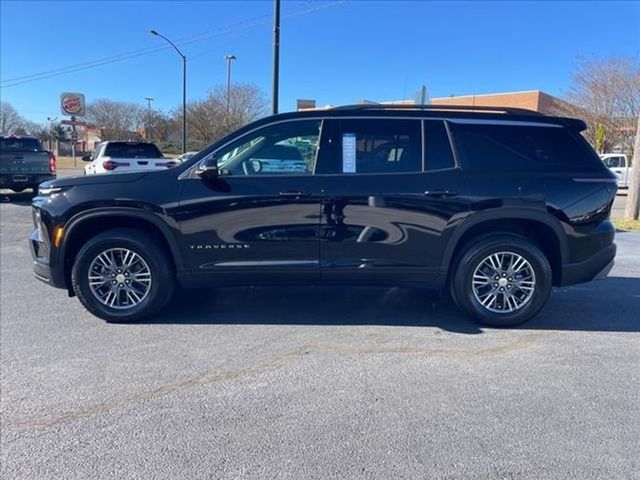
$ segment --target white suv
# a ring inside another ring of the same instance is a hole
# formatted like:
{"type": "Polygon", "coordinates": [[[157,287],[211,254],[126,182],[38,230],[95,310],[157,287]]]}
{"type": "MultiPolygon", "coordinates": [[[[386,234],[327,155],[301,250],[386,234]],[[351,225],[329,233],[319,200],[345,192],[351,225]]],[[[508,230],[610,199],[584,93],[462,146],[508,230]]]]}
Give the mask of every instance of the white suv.
{"type": "Polygon", "coordinates": [[[161,170],[174,167],[180,163],[170,158],[164,157],[156,145],[148,142],[116,141],[107,141],[99,144],[91,157],[87,156],[81,158],[88,163],[84,167],[85,174],[122,173],[126,173],[136,171],[142,171],[161,170]]]}
{"type": "Polygon", "coordinates": [[[631,175],[631,166],[627,155],[618,153],[611,153],[607,154],[604,154],[600,156],[605,165],[617,176],[617,183],[619,188],[628,188],[631,175]]]}

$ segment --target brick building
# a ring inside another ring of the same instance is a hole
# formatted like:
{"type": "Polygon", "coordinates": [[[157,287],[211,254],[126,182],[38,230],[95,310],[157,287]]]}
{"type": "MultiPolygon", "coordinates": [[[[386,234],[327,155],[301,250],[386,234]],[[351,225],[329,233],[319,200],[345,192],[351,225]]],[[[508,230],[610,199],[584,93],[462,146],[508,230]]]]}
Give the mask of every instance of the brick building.
{"type": "Polygon", "coordinates": [[[452,105],[475,106],[479,107],[488,106],[522,108],[550,115],[566,113],[570,105],[558,98],[538,90],[532,90],[530,91],[508,92],[500,93],[434,98],[429,99],[432,105],[452,105]]]}

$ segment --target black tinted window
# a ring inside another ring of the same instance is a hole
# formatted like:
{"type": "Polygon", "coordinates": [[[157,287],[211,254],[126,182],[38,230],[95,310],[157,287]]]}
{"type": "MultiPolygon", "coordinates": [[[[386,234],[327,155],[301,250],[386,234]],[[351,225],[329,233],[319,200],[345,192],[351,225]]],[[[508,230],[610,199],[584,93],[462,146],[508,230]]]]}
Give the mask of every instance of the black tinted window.
{"type": "Polygon", "coordinates": [[[40,142],[34,138],[27,138],[10,137],[6,138],[0,138],[0,151],[7,152],[26,152],[41,151],[42,149],[40,142]]]}
{"type": "Polygon", "coordinates": [[[147,143],[125,142],[114,142],[108,144],[103,155],[113,158],[161,158],[162,154],[154,144],[147,143]]]}
{"type": "Polygon", "coordinates": [[[448,135],[443,120],[425,121],[425,158],[427,170],[434,170],[450,168],[454,167],[454,160],[448,135]]]}
{"type": "Polygon", "coordinates": [[[558,166],[574,165],[584,163],[590,156],[587,151],[564,127],[544,126],[480,124],[465,124],[451,123],[454,139],[465,168],[476,171],[545,170],[558,166]]]}
{"type": "Polygon", "coordinates": [[[421,128],[419,120],[399,120],[367,119],[365,120],[344,120],[340,122],[339,141],[339,151],[341,155],[341,173],[396,173],[421,171],[421,128]]]}

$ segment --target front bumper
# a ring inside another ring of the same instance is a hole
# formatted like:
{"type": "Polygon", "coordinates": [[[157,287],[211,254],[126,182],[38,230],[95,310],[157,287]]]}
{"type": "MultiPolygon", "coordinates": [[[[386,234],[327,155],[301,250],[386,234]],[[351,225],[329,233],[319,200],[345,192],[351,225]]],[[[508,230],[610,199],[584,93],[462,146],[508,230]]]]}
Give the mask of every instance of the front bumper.
{"type": "Polygon", "coordinates": [[[616,252],[616,246],[614,243],[609,245],[587,259],[581,262],[562,265],[561,284],[559,285],[564,286],[587,282],[597,278],[603,278],[609,273],[613,266],[616,252]]]}
{"type": "Polygon", "coordinates": [[[36,228],[32,233],[28,241],[33,261],[33,271],[35,278],[56,288],[66,289],[67,287],[64,278],[64,274],[61,268],[52,268],[50,261],[50,246],[47,238],[42,228],[36,228]]]}

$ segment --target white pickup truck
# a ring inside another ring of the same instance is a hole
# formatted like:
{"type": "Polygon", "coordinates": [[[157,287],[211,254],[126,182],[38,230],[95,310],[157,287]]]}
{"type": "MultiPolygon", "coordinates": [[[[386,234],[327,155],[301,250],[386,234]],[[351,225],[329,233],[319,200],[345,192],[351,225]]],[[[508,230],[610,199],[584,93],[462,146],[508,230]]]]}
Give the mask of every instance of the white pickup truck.
{"type": "Polygon", "coordinates": [[[632,170],[628,156],[626,154],[616,153],[601,154],[600,157],[604,163],[617,177],[618,188],[628,188],[632,170]]]}
{"type": "Polygon", "coordinates": [[[92,156],[85,156],[81,159],[87,163],[84,168],[85,174],[125,173],[133,172],[160,170],[174,167],[180,163],[164,156],[155,144],[148,142],[126,141],[104,141],[97,146],[92,156]]]}

